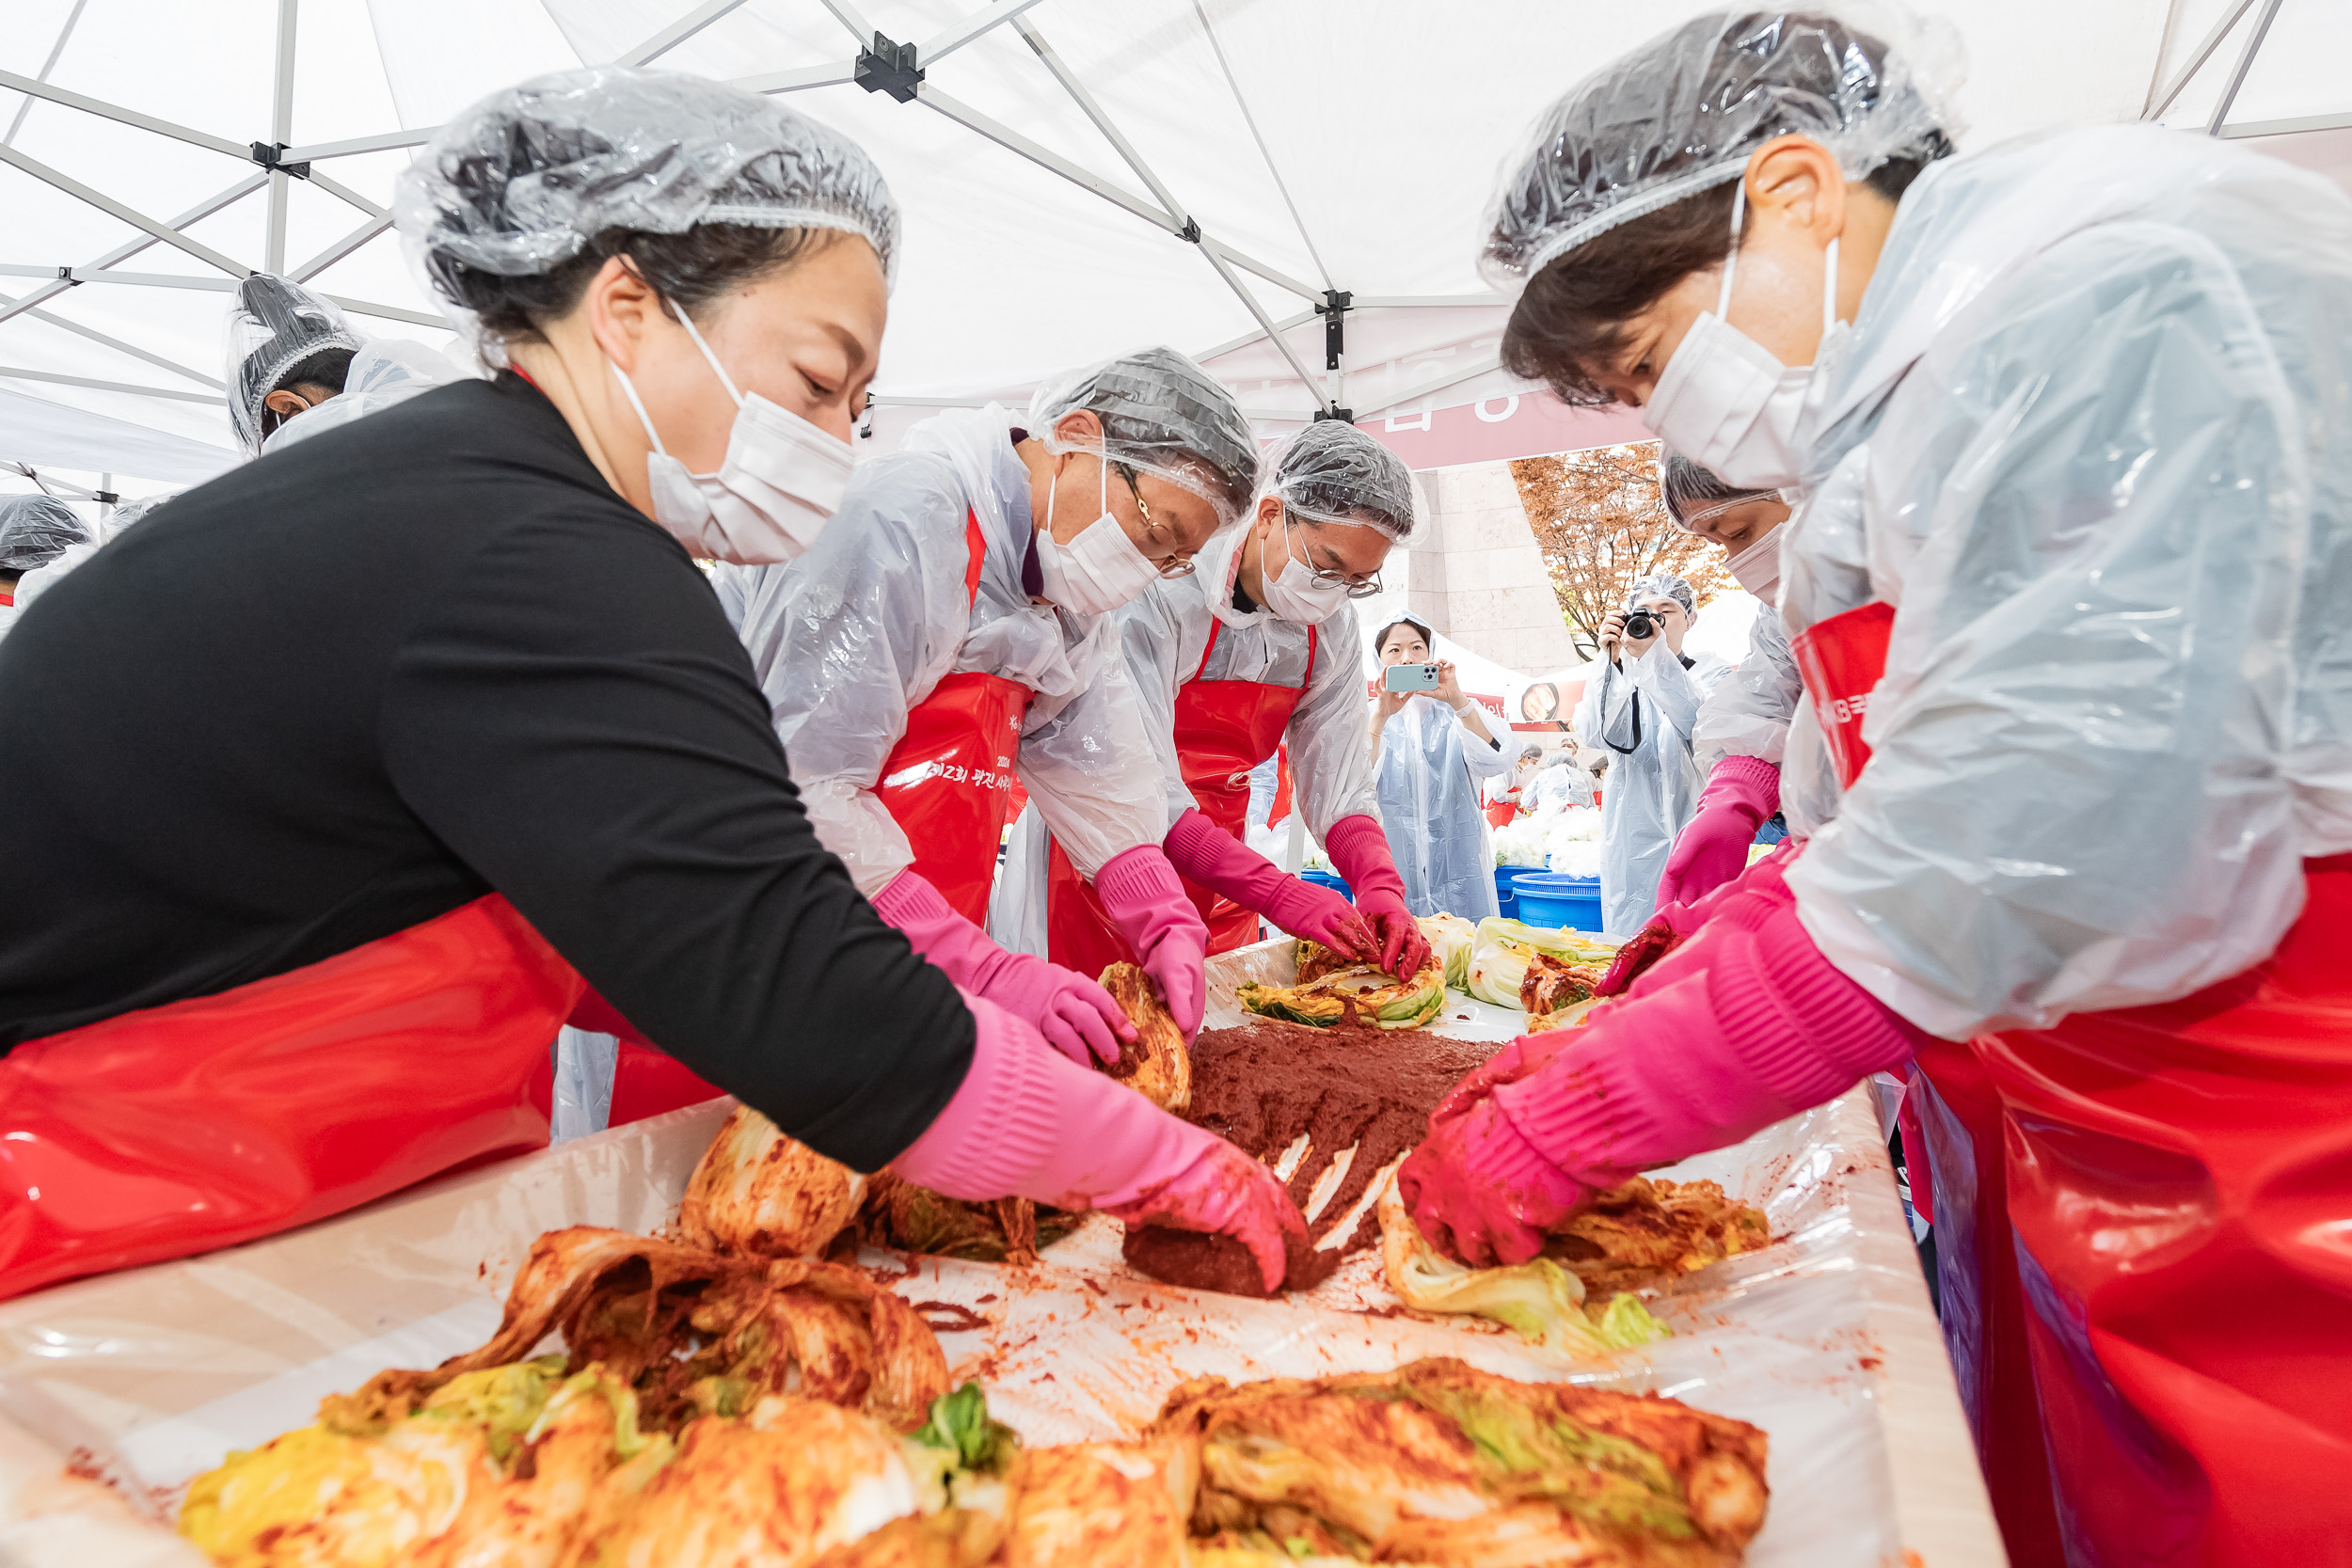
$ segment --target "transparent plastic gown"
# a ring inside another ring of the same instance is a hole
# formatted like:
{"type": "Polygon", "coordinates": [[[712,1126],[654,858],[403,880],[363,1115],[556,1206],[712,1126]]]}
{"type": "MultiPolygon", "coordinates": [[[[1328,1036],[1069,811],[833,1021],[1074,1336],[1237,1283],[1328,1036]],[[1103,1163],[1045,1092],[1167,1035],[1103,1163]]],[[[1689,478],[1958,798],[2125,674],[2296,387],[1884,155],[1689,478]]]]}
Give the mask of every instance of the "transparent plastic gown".
{"type": "MultiPolygon", "coordinates": [[[[1308,668],[1309,628],[1261,610],[1248,615],[1228,607],[1213,650],[1207,648],[1214,617],[1202,586],[1221,575],[1205,568],[1180,578],[1160,580],[1110,617],[1119,626],[1127,674],[1163,774],[1166,813],[1162,832],[1196,803],[1184,781],[1174,743],[1174,704],[1181,686],[1196,678],[1307,687],[1285,729],[1296,795],[1307,827],[1319,842],[1334,821],[1355,814],[1380,819],[1366,736],[1366,703],[1355,651],[1363,644],[1351,605],[1318,626],[1312,671],[1308,668]]],[[[1033,813],[1025,812],[1010,834],[990,925],[1000,942],[1042,956],[1049,841],[1033,813]]]]}
{"type": "Polygon", "coordinates": [[[1437,699],[1416,694],[1387,721],[1375,772],[1382,823],[1412,911],[1417,915],[1449,912],[1472,921],[1499,912],[1488,829],[1480,803],[1479,781],[1506,772],[1516,761],[1516,748],[1482,741],[1453,710],[1437,699]]]}
{"type": "Polygon", "coordinates": [[[1729,667],[1712,655],[1697,654],[1687,671],[1661,639],[1640,657],[1616,664],[1603,659],[1581,701],[1573,728],[1585,744],[1607,747],[1611,766],[1601,786],[1603,819],[1603,924],[1606,934],[1622,941],[1640,931],[1654,909],[1657,886],[1676,836],[1693,816],[1706,775],[1693,757],[1691,738],[1703,704],[1729,667]]]}
{"type": "Polygon", "coordinates": [[[1016,766],[1021,781],[1079,870],[1089,877],[1117,853],[1165,836],[1165,792],[1158,753],[1146,735],[1109,617],[1084,617],[1029,602],[1020,579],[1032,531],[1028,472],[1013,451],[1004,409],[949,413],[915,425],[899,451],[860,466],[841,507],[809,552],[787,565],[752,568],[722,594],[743,588],[740,627],[812,822],[869,898],[914,861],[908,838],[873,790],[883,764],[906,729],[908,712],[950,673],[975,671],[1009,678],[1033,690],[1016,766]],[[966,514],[977,515],[986,542],[977,596],[966,610],[966,514]]]}
{"type": "Polygon", "coordinates": [[[2352,386],[2352,205],[2325,180],[2231,145],[2124,126],[2026,141],[1933,167],[1907,194],[1833,382],[1808,465],[1812,491],[1788,547],[1781,610],[1792,632],[1875,597],[1899,606],[1884,674],[1863,724],[1871,762],[1788,877],[1808,931],[1843,971],[1918,1025],[1948,1038],[2177,998],[2248,969],[2272,952],[2303,906],[2303,860],[2352,848],[2352,463],[2344,388],[2352,386]]]}
{"type": "Polygon", "coordinates": [[[394,405],[433,388],[463,377],[468,373],[428,345],[405,340],[368,340],[354,353],[342,394],[285,421],[262,442],[262,452],[269,453],[394,405]]]}

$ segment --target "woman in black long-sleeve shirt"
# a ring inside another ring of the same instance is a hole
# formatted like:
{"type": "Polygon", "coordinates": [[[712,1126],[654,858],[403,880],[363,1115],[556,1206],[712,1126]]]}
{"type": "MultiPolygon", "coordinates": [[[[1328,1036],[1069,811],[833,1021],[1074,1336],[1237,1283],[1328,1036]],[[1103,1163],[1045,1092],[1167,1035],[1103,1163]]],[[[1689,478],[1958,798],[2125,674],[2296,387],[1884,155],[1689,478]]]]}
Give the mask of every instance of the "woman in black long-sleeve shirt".
{"type": "Polygon", "coordinates": [[[1243,1235],[1279,1275],[1282,1193],[1255,1163],[1064,1060],[1025,1024],[961,994],[870,910],[808,827],[748,661],[688,550],[757,562],[804,548],[847,477],[849,427],[877,362],[898,220],[879,176],[855,146],[773,103],[696,78],[607,69],[544,78],[485,102],[446,130],[405,180],[399,217],[446,295],[475,316],[501,374],[442,388],[204,485],[57,588],[0,648],[0,813],[10,852],[0,919],[0,1292],[250,1237],[346,1207],[471,1157],[545,1138],[529,1083],[583,977],[641,1032],[815,1148],[863,1170],[886,1163],[958,1196],[1031,1196],[1243,1235]]]}

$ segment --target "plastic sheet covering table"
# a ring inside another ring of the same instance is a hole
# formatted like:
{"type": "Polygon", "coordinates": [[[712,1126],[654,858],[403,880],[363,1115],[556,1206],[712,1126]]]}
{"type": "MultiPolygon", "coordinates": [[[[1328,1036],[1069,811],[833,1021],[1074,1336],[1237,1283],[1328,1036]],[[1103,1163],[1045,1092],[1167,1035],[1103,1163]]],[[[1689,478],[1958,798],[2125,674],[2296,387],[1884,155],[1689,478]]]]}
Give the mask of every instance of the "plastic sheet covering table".
{"type": "MultiPolygon", "coordinates": [[[[1033,1444],[1113,1436],[1148,1421],[1175,1383],[1206,1372],[1240,1379],[1385,1369],[1425,1355],[1455,1355],[1496,1373],[1655,1391],[1756,1423],[1770,1433],[1771,1517],[1747,1557],[1757,1568],[1967,1568],[2004,1560],[1870,1102],[1860,1086],[1836,1101],[1661,1174],[1713,1178],[1769,1214],[1775,1244],[1690,1275],[1653,1307],[1675,1338],[1596,1365],[1551,1354],[1482,1320],[1427,1317],[1400,1308],[1369,1250],[1313,1291],[1268,1303],[1167,1288],[1124,1267],[1116,1222],[1094,1215],[1027,1270],[868,1251],[863,1259],[935,1321],[974,1323],[940,1334],[955,1376],[982,1378],[993,1410],[1033,1444]]],[[[576,1223],[649,1231],[666,1223],[728,1102],[711,1102],[458,1175],[286,1235],[191,1259],[74,1282],[0,1305],[0,1412],[167,1517],[183,1484],[227,1453],[310,1420],[317,1400],[391,1366],[426,1367],[489,1338],[512,1274],[538,1233],[576,1223]]],[[[1279,940],[1212,958],[1208,1028],[1242,1022],[1235,986],[1293,979],[1291,942],[1279,940]]],[[[1499,1041],[1523,1028],[1521,1015],[1452,993],[1433,1029],[1499,1041]]]]}

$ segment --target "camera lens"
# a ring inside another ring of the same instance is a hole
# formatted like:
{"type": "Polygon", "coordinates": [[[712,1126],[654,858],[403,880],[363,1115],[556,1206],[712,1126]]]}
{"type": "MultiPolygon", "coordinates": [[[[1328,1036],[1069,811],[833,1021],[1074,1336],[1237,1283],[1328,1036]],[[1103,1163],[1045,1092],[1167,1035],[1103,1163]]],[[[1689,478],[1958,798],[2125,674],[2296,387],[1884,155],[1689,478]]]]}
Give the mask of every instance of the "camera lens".
{"type": "Polygon", "coordinates": [[[1636,610],[1628,616],[1625,622],[1625,632],[1628,638],[1638,641],[1648,639],[1654,635],[1657,629],[1656,618],[1647,610],[1636,610]]]}

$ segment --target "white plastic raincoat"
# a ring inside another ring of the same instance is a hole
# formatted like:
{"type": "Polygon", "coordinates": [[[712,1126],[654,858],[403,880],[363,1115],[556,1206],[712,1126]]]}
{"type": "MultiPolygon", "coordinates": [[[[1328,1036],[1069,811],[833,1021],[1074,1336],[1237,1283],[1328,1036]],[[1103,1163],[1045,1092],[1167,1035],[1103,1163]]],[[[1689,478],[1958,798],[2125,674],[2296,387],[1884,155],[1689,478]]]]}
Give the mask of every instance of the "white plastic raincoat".
{"type": "Polygon", "coordinates": [[[1593,776],[1572,759],[1552,765],[1536,774],[1528,786],[1531,798],[1522,801],[1531,811],[1557,811],[1570,806],[1589,808],[1593,805],[1596,784],[1593,776]]]}
{"type": "Polygon", "coordinates": [[[2352,204],[2325,180],[2229,144],[2148,127],[2116,127],[2017,142],[1933,166],[1908,191],[1828,388],[1818,431],[1801,433],[1810,492],[1786,550],[1781,612],[1793,632],[1874,597],[1899,605],[1885,672],[1861,731],[1873,757],[1788,876],[1806,929],[1841,970],[1918,1025],[1949,1038],[2183,996],[2263,960],[2301,911],[2303,859],[2352,848],[2352,447],[2312,437],[2338,427],[2352,374],[2352,204]]]}
{"type": "Polygon", "coordinates": [[[1581,739],[1608,748],[1612,761],[1602,787],[1603,855],[1601,880],[1604,933],[1615,939],[1630,938],[1646,924],[1655,907],[1657,885],[1675,838],[1694,814],[1706,777],[1692,756],[1692,736],[1702,704],[1728,669],[1716,656],[1696,653],[1687,668],[1661,637],[1639,658],[1601,662],[1587,686],[1573,725],[1581,739]]]}
{"type": "MultiPolygon", "coordinates": [[[[1312,671],[1308,668],[1309,628],[1261,610],[1244,613],[1230,603],[1233,562],[1244,532],[1235,529],[1212,543],[1192,575],[1155,581],[1142,595],[1108,617],[1119,626],[1126,671],[1162,771],[1166,809],[1162,832],[1197,803],[1184,784],[1172,732],[1178,689],[1194,679],[1249,681],[1305,689],[1285,728],[1295,795],[1306,827],[1319,842],[1333,822],[1354,814],[1380,818],[1366,738],[1366,700],[1356,651],[1363,644],[1353,607],[1346,605],[1317,627],[1312,671]],[[1224,583],[1222,610],[1210,610],[1211,583],[1224,583]],[[1211,626],[1222,621],[1214,648],[1209,647],[1211,626]]],[[[1004,945],[1043,954],[1048,838],[1026,811],[1010,834],[991,917],[991,932],[1004,945]]]]}
{"type": "Polygon", "coordinates": [[[951,673],[978,672],[1007,677],[1033,690],[1016,767],[1020,779],[1076,867],[1089,878],[1115,855],[1165,835],[1165,795],[1157,752],[1145,734],[1110,616],[1084,617],[1030,602],[1020,578],[1033,535],[1028,473],[1011,447],[1009,416],[996,405],[949,413],[916,424],[898,451],[858,467],[842,505],[808,553],[787,564],[757,567],[745,576],[741,630],[813,825],[870,898],[914,861],[907,837],[873,790],[883,764],[905,732],[909,711],[951,673]],[[966,514],[976,515],[986,541],[977,601],[967,603],[966,514]]]}
{"type": "Polygon", "coordinates": [[[262,453],[270,453],[396,404],[440,385],[465,377],[467,373],[442,355],[422,343],[402,340],[367,340],[357,349],[348,368],[342,393],[288,420],[262,442],[262,453]]]}
{"type": "MultiPolygon", "coordinates": [[[[1383,731],[1375,772],[1382,823],[1412,912],[1418,916],[1445,912],[1473,921],[1501,912],[1493,879],[1494,862],[1477,781],[1505,772],[1515,764],[1518,748],[1483,740],[1442,701],[1416,694],[1390,718],[1383,731]]],[[[1489,728],[1502,732],[1501,721],[1493,720],[1489,728]]]]}

